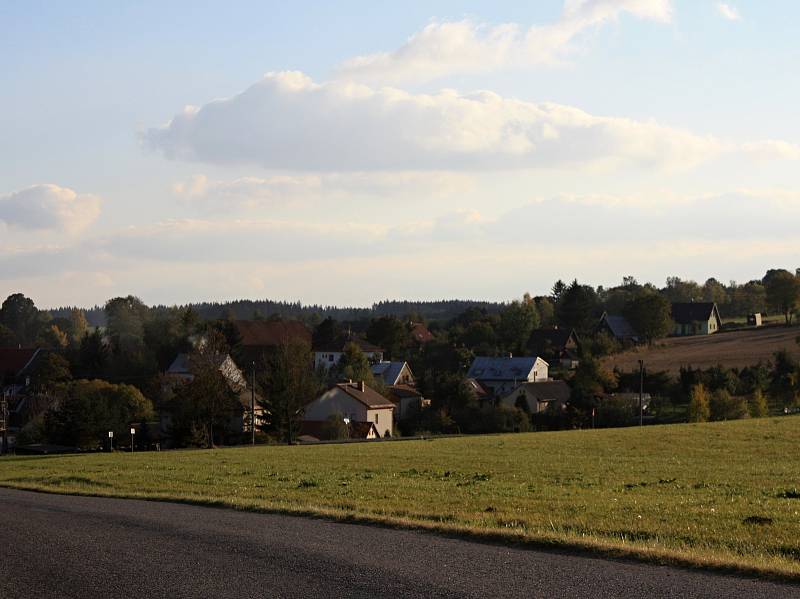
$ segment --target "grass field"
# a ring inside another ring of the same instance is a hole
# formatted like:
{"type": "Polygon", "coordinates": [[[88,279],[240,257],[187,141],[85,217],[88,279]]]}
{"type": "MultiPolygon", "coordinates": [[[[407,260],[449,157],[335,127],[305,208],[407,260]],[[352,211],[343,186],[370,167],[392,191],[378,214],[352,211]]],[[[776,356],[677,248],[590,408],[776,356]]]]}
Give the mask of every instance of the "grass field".
{"type": "Polygon", "coordinates": [[[0,459],[0,486],[65,493],[181,501],[243,509],[302,514],[426,529],[538,545],[558,545],[667,563],[734,569],[800,579],[800,416],[734,422],[456,438],[416,441],[312,446],[239,448],[130,454],[122,453],[48,457],[11,457],[0,459]]]}
{"type": "Polygon", "coordinates": [[[800,334],[800,327],[788,327],[778,326],[718,333],[708,336],[684,337],[667,338],[659,341],[651,347],[644,346],[603,358],[603,364],[609,368],[617,367],[624,371],[638,370],[638,360],[643,359],[650,370],[665,371],[677,375],[682,366],[691,366],[695,368],[706,368],[720,364],[729,367],[742,367],[772,360],[774,353],[781,349],[786,349],[797,358],[800,357],[800,345],[795,341],[800,334]]]}

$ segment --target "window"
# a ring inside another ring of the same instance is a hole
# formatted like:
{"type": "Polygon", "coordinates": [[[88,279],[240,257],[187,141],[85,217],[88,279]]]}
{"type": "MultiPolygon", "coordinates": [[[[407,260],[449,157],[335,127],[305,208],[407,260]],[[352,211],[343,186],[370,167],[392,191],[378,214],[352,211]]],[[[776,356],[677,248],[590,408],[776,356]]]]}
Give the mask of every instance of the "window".
{"type": "Polygon", "coordinates": [[[329,362],[333,362],[334,360],[334,356],[333,354],[329,354],[328,357],[329,362]]]}
{"type": "Polygon", "coordinates": [[[379,415],[377,412],[375,415],[375,424],[378,425],[379,423],[379,415]]]}

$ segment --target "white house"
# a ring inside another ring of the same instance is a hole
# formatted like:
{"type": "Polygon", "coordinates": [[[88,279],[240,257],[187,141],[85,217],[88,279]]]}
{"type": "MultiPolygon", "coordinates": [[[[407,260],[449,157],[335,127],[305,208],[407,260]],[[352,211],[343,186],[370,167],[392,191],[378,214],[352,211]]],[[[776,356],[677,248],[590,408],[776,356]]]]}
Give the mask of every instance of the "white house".
{"type": "Polygon", "coordinates": [[[361,381],[356,383],[340,383],[335,385],[305,407],[302,421],[311,422],[322,422],[327,420],[330,415],[340,414],[351,423],[374,423],[380,437],[391,436],[393,425],[393,415],[395,404],[361,381]]]}
{"type": "Polygon", "coordinates": [[[496,397],[502,397],[508,394],[520,384],[526,382],[547,381],[549,376],[549,363],[538,357],[509,357],[476,357],[473,362],[467,374],[467,378],[477,380],[483,388],[496,397]]]}
{"type": "Polygon", "coordinates": [[[313,348],[314,356],[314,365],[315,369],[321,368],[328,369],[337,365],[343,356],[346,346],[351,343],[355,344],[366,356],[370,363],[377,363],[383,361],[384,350],[360,338],[353,335],[348,336],[334,343],[313,348]]]}
{"type": "Polygon", "coordinates": [[[551,405],[562,406],[568,402],[570,397],[570,389],[568,384],[561,380],[546,380],[548,381],[527,382],[521,384],[499,400],[502,404],[511,407],[518,407],[532,414],[543,412],[551,405]]]}

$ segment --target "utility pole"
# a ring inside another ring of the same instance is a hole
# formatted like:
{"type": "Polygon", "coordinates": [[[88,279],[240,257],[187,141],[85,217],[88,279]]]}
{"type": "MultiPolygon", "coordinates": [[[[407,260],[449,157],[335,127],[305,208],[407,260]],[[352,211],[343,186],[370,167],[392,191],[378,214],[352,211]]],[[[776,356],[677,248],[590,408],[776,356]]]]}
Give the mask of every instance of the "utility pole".
{"type": "Polygon", "coordinates": [[[6,393],[3,393],[3,395],[0,399],[0,433],[2,433],[2,440],[0,446],[0,455],[5,455],[8,451],[8,440],[7,436],[8,420],[9,416],[8,411],[8,402],[6,393]]]}
{"type": "Polygon", "coordinates": [[[644,378],[643,379],[644,366],[644,362],[641,358],[638,361],[640,369],[640,377],[639,400],[639,426],[643,426],[643,384],[644,378]]]}
{"type": "Polygon", "coordinates": [[[251,418],[251,443],[254,447],[255,443],[255,361],[253,361],[252,365],[251,398],[250,414],[251,418]]]}

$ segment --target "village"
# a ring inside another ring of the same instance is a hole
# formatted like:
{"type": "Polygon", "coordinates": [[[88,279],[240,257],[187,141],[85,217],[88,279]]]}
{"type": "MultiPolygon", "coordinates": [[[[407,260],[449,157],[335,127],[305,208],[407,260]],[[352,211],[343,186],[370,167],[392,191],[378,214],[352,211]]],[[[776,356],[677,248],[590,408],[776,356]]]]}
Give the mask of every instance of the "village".
{"type": "Polygon", "coordinates": [[[796,410],[798,391],[790,373],[798,371],[797,344],[772,342],[767,353],[730,369],[710,346],[704,365],[680,362],[677,373],[648,366],[648,351],[670,352],[662,339],[700,339],[718,335],[732,343],[757,330],[779,331],[785,340],[795,338],[789,325],[797,302],[780,303],[778,282],[796,274],[770,270],[754,300],[736,306],[751,310],[726,326],[715,301],[668,301],[667,296],[703,292],[696,284],[679,282],[660,291],[627,278],[619,288],[596,291],[586,285],[557,283],[551,296],[530,297],[489,308],[468,307],[446,322],[385,315],[346,323],[316,316],[316,325],[274,314],[253,319],[223,318],[204,320],[191,308],[151,310],[132,297],[112,299],[105,306],[106,326],[91,327],[80,310],[71,310],[68,318],[44,316],[21,294],[11,295],[3,305],[5,340],[30,341],[0,348],[3,417],[0,421],[4,452],[47,453],[80,450],[161,449],[276,442],[303,443],[378,440],[436,435],[551,430],[754,417],[796,410]],[[755,308],[768,302],[781,312],[770,320],[755,308]],[[638,356],[623,369],[616,362],[629,355],[638,356]]]}

